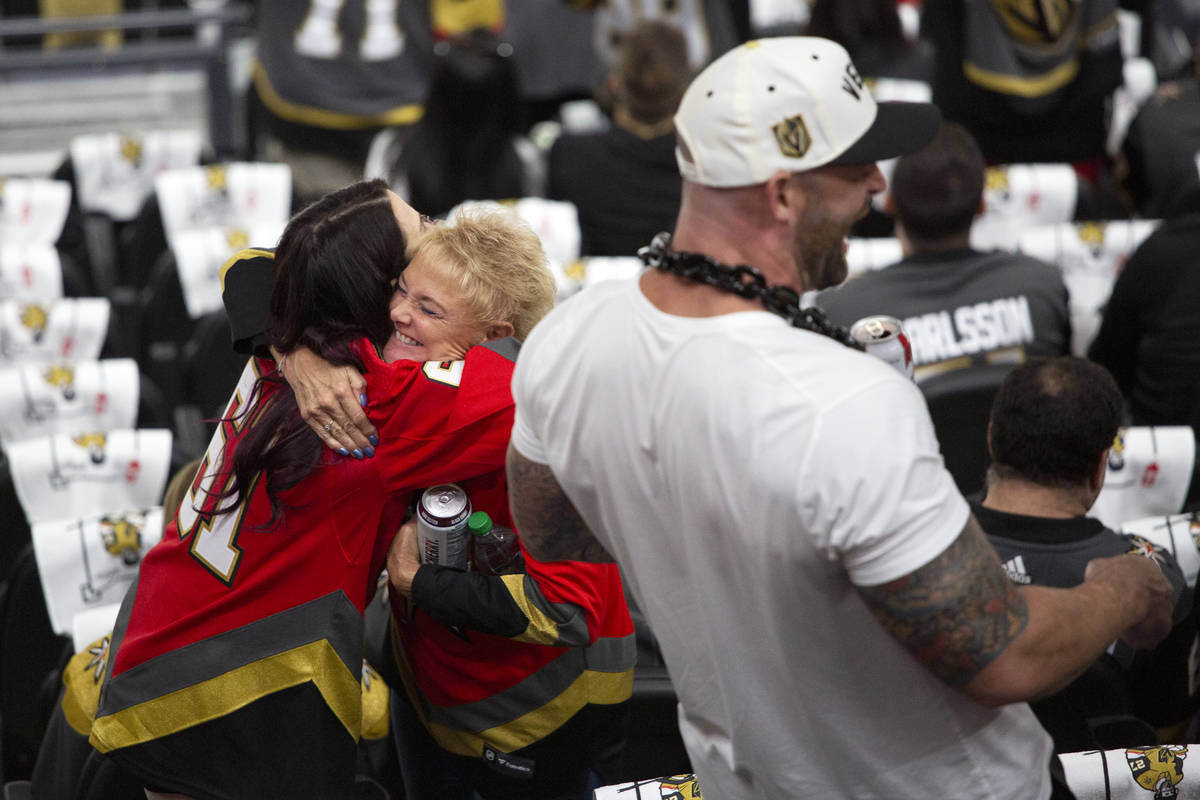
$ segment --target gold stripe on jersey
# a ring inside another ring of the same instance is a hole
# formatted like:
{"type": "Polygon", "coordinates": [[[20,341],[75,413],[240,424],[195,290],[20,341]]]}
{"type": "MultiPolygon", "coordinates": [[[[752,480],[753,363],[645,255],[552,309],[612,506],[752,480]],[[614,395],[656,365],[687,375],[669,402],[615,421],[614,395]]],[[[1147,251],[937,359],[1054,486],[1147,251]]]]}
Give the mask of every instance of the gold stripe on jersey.
{"type": "Polygon", "coordinates": [[[424,113],[423,105],[416,103],[400,106],[375,115],[361,115],[332,111],[294,103],[283,98],[275,90],[260,62],[255,61],[252,70],[252,79],[261,100],[274,114],[288,121],[331,130],[361,130],[379,127],[407,125],[418,121],[424,113]]]}
{"type": "Polygon", "coordinates": [[[632,695],[633,669],[620,673],[585,671],[567,689],[545,705],[509,722],[477,733],[430,722],[427,728],[439,744],[448,751],[462,755],[481,757],[485,742],[505,752],[513,752],[533,744],[551,734],[587,704],[616,704],[626,700],[632,695]]]}
{"type": "Polygon", "coordinates": [[[247,248],[238,251],[227,260],[221,267],[219,271],[220,288],[223,295],[225,288],[226,274],[231,267],[238,262],[255,258],[265,257],[273,261],[274,257],[274,251],[254,248],[247,248]]]}
{"type": "Polygon", "coordinates": [[[524,573],[501,576],[511,597],[529,621],[525,630],[513,639],[544,645],[559,646],[585,646],[589,638],[586,620],[582,610],[572,604],[552,604],[544,598],[533,581],[524,573]],[[560,610],[566,614],[556,614],[560,610]]]}
{"type": "Polygon", "coordinates": [[[328,640],[322,639],[254,662],[207,680],[95,719],[90,740],[94,748],[103,753],[151,741],[224,716],[268,695],[311,681],[320,692],[332,711],[356,742],[360,738],[363,701],[360,677],[351,672],[328,640]]]}
{"type": "Polygon", "coordinates": [[[73,730],[85,737],[89,735],[96,711],[110,643],[111,635],[106,635],[71,657],[63,672],[64,689],[61,704],[65,719],[73,730]]]}
{"type": "Polygon", "coordinates": [[[992,91],[1029,98],[1043,96],[1068,84],[1076,77],[1079,67],[1078,61],[1073,59],[1060,64],[1053,69],[1034,77],[1025,77],[988,70],[968,60],[964,61],[963,66],[964,73],[971,81],[992,91]]]}
{"type": "Polygon", "coordinates": [[[362,692],[362,739],[377,740],[386,737],[390,731],[389,687],[379,674],[364,661],[363,673],[361,682],[362,692]]]}
{"type": "Polygon", "coordinates": [[[600,638],[589,648],[571,648],[512,687],[477,701],[456,706],[436,706],[420,694],[392,619],[392,652],[405,689],[418,718],[443,749],[461,755],[481,757],[485,743],[507,752],[513,752],[535,743],[552,733],[588,704],[610,705],[626,701],[632,695],[636,644],[634,635],[600,638]]]}

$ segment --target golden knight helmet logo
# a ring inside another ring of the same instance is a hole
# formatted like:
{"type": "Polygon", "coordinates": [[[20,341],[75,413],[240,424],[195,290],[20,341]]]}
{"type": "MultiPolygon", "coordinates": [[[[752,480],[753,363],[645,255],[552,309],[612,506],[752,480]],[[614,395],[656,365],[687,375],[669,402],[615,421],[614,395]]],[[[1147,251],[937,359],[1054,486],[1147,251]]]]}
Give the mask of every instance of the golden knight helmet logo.
{"type": "Polygon", "coordinates": [[[47,369],[43,375],[45,382],[50,386],[60,390],[64,399],[69,401],[74,399],[76,395],[74,383],[74,369],[67,365],[57,365],[47,369]]]}
{"type": "Polygon", "coordinates": [[[1076,232],[1081,242],[1092,250],[1097,253],[1103,248],[1105,240],[1106,225],[1101,222],[1084,222],[1076,225],[1076,232]]]}
{"type": "Polygon", "coordinates": [[[1109,451],[1108,462],[1108,468],[1114,471],[1119,471],[1125,466],[1124,449],[1124,429],[1119,429],[1109,451]]]}
{"type": "Polygon", "coordinates": [[[104,462],[105,458],[106,435],[102,433],[90,433],[73,437],[72,440],[78,446],[87,450],[93,463],[100,464],[104,462]]]}
{"type": "Polygon", "coordinates": [[[106,551],[113,556],[119,556],[124,564],[131,566],[137,564],[140,559],[142,540],[142,531],[145,526],[145,516],[139,512],[122,515],[107,515],[100,520],[100,531],[106,551]]]}
{"type": "Polygon", "coordinates": [[[1079,12],[1080,0],[991,0],[992,6],[1005,28],[1014,39],[1027,44],[1044,46],[1056,44],[1072,26],[1079,12]]]}
{"type": "Polygon", "coordinates": [[[19,314],[19,319],[22,325],[31,332],[35,342],[40,341],[44,334],[48,323],[48,312],[46,308],[37,304],[25,304],[20,307],[19,314]]]}
{"type": "Polygon", "coordinates": [[[213,165],[205,168],[206,181],[209,189],[215,192],[222,192],[227,191],[227,175],[225,167],[220,165],[213,165]]]}
{"type": "Polygon", "coordinates": [[[1159,747],[1126,750],[1127,763],[1135,780],[1142,788],[1152,792],[1155,800],[1167,800],[1178,796],[1177,786],[1183,779],[1183,760],[1187,754],[1187,745],[1167,745],[1159,747]]]}
{"type": "Polygon", "coordinates": [[[120,154],[123,159],[134,166],[138,166],[142,160],[143,154],[143,147],[142,143],[138,138],[123,134],[120,138],[120,154]]]}
{"type": "Polygon", "coordinates": [[[692,774],[671,775],[660,782],[660,796],[662,800],[703,800],[696,776],[692,774]]]}
{"type": "Polygon", "coordinates": [[[781,153],[786,157],[793,158],[802,158],[807,152],[811,146],[812,142],[811,136],[801,115],[797,115],[773,125],[772,130],[781,153]]]}

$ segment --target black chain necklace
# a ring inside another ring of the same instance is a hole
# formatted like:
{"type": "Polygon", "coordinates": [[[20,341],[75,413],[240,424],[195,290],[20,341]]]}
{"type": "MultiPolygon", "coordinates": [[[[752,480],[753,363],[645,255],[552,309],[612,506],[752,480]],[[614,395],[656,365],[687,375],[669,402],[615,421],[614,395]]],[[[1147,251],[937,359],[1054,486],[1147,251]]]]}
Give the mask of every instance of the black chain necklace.
{"type": "Polygon", "coordinates": [[[761,272],[748,265],[727,266],[704,254],[669,250],[671,235],[663,231],[654,237],[650,244],[639,249],[638,256],[646,265],[735,294],[744,298],[760,300],[765,309],[781,317],[794,327],[805,329],[831,338],[849,347],[861,350],[862,346],[851,338],[847,330],[829,321],[818,307],[801,308],[799,295],[791,288],[781,285],[769,286],[761,272]]]}

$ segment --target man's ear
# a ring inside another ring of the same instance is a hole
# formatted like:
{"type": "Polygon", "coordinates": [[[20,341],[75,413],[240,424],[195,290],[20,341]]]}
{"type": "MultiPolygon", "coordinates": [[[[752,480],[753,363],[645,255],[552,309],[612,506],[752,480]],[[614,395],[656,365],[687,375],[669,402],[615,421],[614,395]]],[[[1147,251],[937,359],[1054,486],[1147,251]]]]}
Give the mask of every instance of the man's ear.
{"type": "Polygon", "coordinates": [[[485,330],[485,341],[492,341],[512,336],[514,332],[514,326],[508,321],[489,324],[485,330]]]}
{"type": "Polygon", "coordinates": [[[789,222],[797,216],[799,208],[803,203],[803,195],[801,191],[793,189],[792,174],[782,170],[778,170],[767,179],[763,186],[763,190],[767,207],[773,219],[778,222],[789,222]]]}
{"type": "Polygon", "coordinates": [[[1098,494],[1104,483],[1108,463],[1109,449],[1105,449],[1102,453],[1097,464],[1095,466],[1092,474],[1089,479],[1089,488],[1098,494]]]}

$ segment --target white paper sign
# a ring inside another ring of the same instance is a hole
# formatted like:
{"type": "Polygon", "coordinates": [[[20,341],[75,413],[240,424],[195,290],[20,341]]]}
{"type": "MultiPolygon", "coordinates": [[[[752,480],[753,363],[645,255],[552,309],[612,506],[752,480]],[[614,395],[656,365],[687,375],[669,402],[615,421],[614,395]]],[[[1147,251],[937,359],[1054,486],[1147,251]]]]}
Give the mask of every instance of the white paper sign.
{"type": "Polygon", "coordinates": [[[30,524],[106,513],[117,510],[154,507],[160,504],[168,476],[172,437],[170,430],[144,429],[98,432],[74,436],[57,435],[13,443],[5,447],[17,494],[30,524]]]}
{"type": "Polygon", "coordinates": [[[287,223],[281,221],[273,223],[261,223],[250,229],[211,227],[177,232],[172,245],[185,302],[190,317],[196,318],[223,308],[221,292],[220,269],[233,254],[247,247],[274,248],[287,223]]]}
{"type": "Polygon", "coordinates": [[[1077,199],[1078,179],[1070,164],[1013,164],[987,168],[984,198],[984,212],[974,221],[970,236],[972,245],[980,249],[1012,249],[1022,233],[1033,225],[1068,222],[1073,219],[1077,199]]]}
{"type": "Polygon", "coordinates": [[[1200,797],[1200,780],[1196,776],[1195,764],[1187,763],[1192,753],[1200,753],[1200,744],[1153,746],[1062,754],[1060,758],[1068,784],[1077,800],[1155,800],[1172,797],[1176,800],[1195,800],[1200,797]]]}
{"type": "Polygon", "coordinates": [[[75,616],[83,611],[119,602],[136,576],[143,556],[162,536],[162,508],[156,507],[38,523],[32,527],[33,544],[52,626],[58,634],[73,635],[75,616]]]}
{"type": "Polygon", "coordinates": [[[687,798],[689,800],[703,800],[698,780],[694,774],[681,774],[646,780],[616,784],[599,787],[593,793],[594,800],[671,800],[687,798]]]}
{"type": "Polygon", "coordinates": [[[116,221],[130,221],[135,217],[154,188],[155,177],[166,170],[198,165],[202,145],[200,132],[192,130],[150,131],[141,136],[115,133],[80,135],[71,140],[70,149],[79,205],[85,211],[103,214],[116,221]]]}
{"type": "Polygon", "coordinates": [[[0,299],[14,299],[28,301],[53,301],[63,296],[63,283],[61,259],[57,250],[52,244],[0,244],[0,299]]]}
{"type": "Polygon", "coordinates": [[[1195,435],[1191,426],[1138,426],[1122,429],[1110,450],[1105,480],[1101,491],[1088,516],[1100,519],[1108,528],[1121,529],[1126,521],[1177,513],[1182,509],[1191,480],[1195,457],[1195,435]]]}
{"type": "Polygon", "coordinates": [[[137,363],[132,359],[110,359],[106,360],[47,365],[27,364],[0,368],[0,439],[6,443],[56,434],[78,434],[90,431],[132,428],[136,422],[139,398],[139,375],[137,363]]]}
{"type": "Polygon", "coordinates": [[[284,164],[248,162],[232,163],[170,170],[159,175],[155,181],[156,194],[168,243],[173,247],[176,235],[182,231],[213,227],[250,229],[260,225],[284,226],[290,217],[292,181],[290,168],[284,164]]]}
{"type": "Polygon", "coordinates": [[[0,180],[0,244],[54,244],[60,237],[70,208],[71,188],[68,182],[37,178],[10,178],[0,180]]]}
{"type": "Polygon", "coordinates": [[[1097,332],[1115,280],[1130,255],[1159,224],[1160,220],[1120,220],[1118,221],[1070,223],[1037,226],[1023,233],[1018,240],[1018,249],[1036,258],[1059,266],[1068,292],[1072,334],[1072,353],[1083,357],[1097,332]]]}
{"type": "Polygon", "coordinates": [[[0,300],[0,364],[12,364],[20,362],[53,363],[65,361],[81,361],[98,359],[107,334],[111,303],[107,298],[61,298],[50,302],[33,302],[13,300],[0,300]]]}
{"type": "Polygon", "coordinates": [[[76,613],[73,619],[71,635],[76,653],[81,652],[90,648],[93,656],[92,667],[101,671],[107,659],[110,634],[115,626],[121,603],[117,602],[88,608],[76,613]]]}

